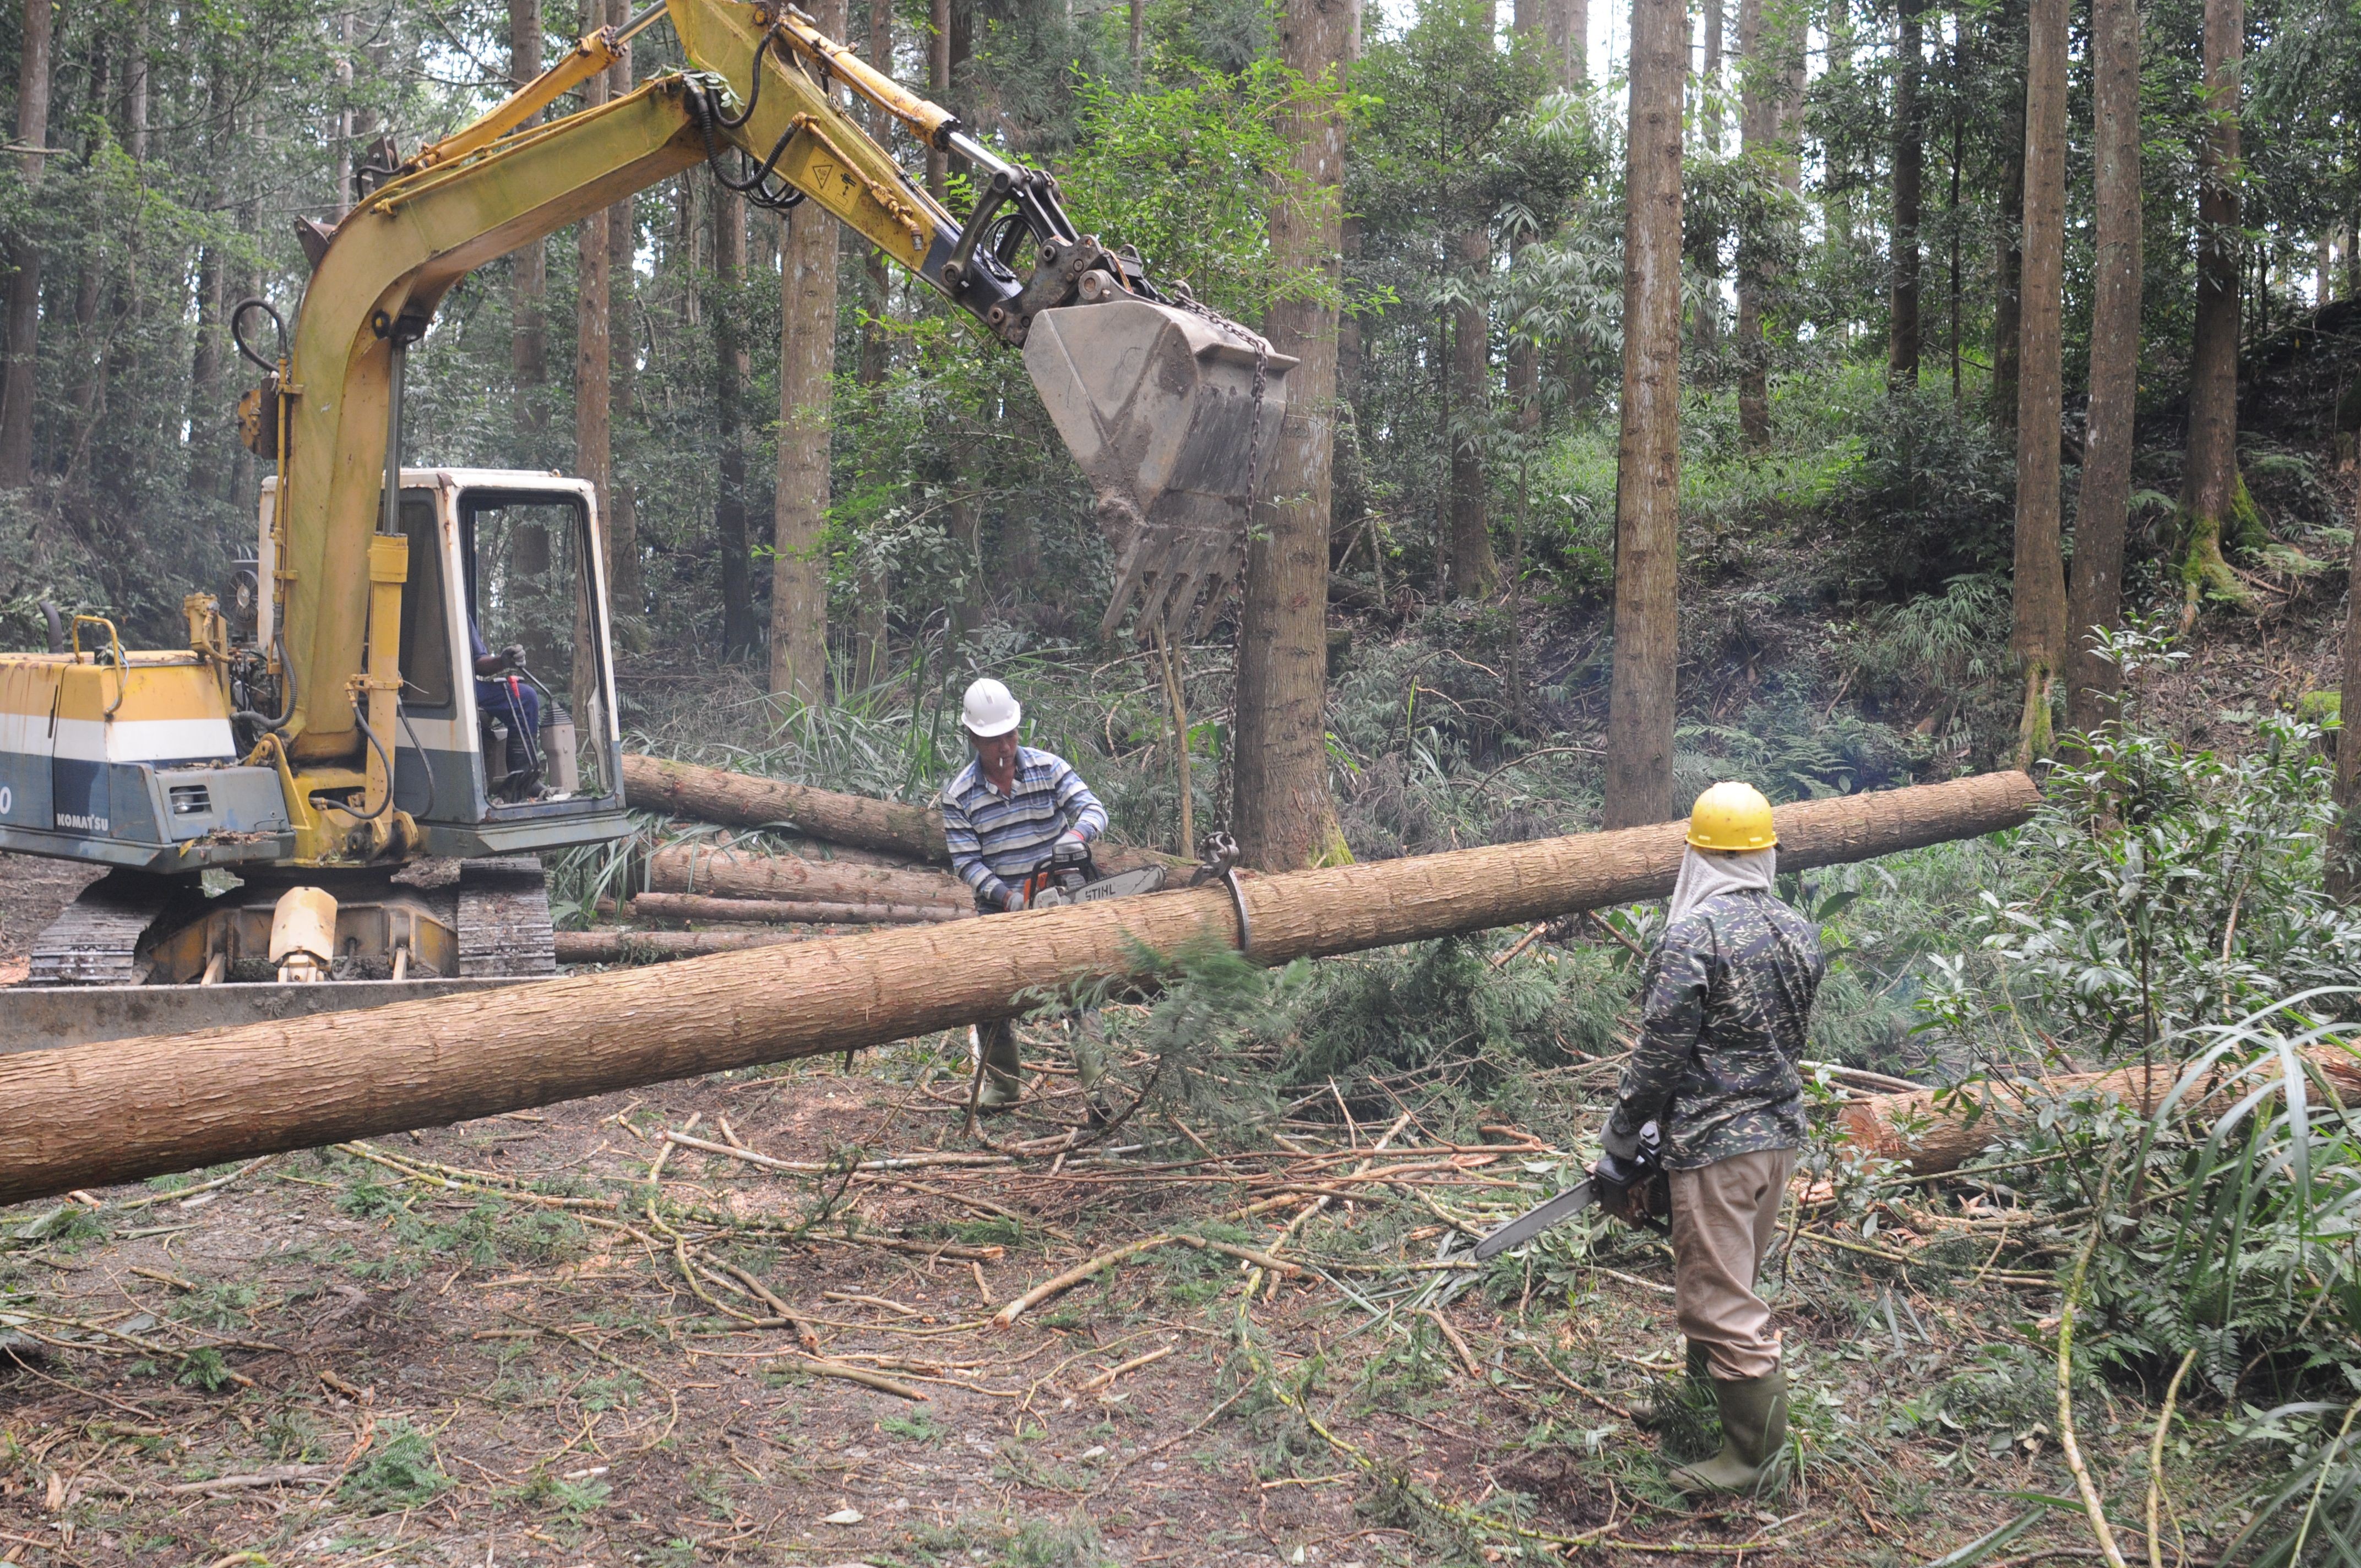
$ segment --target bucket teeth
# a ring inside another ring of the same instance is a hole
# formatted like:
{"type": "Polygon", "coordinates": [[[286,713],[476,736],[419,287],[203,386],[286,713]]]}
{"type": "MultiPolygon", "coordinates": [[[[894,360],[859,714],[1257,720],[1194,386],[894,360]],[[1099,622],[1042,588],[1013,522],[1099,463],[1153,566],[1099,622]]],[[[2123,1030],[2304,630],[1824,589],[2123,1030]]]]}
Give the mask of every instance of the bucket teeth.
{"type": "Polygon", "coordinates": [[[1252,502],[1267,493],[1287,398],[1286,375],[1296,362],[1239,329],[1203,314],[1130,297],[1047,311],[1034,317],[1025,348],[1026,365],[1061,436],[1098,495],[1097,520],[1116,556],[1115,584],[1101,630],[1108,637],[1131,612],[1140,629],[1186,636],[1211,620],[1244,565],[1252,502]]]}

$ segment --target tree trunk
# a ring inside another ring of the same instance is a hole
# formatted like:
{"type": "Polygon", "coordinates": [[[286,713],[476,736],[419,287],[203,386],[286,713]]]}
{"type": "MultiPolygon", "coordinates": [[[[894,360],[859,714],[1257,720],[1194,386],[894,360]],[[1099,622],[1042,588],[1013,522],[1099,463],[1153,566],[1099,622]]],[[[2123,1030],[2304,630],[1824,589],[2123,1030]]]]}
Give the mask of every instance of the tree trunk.
{"type": "MultiPolygon", "coordinates": [[[[544,304],[546,269],[544,241],[536,239],[514,251],[511,260],[511,367],[520,417],[535,449],[527,455],[536,461],[544,455],[537,448],[548,427],[549,412],[544,388],[547,378],[544,304]]],[[[511,32],[510,78],[512,87],[521,87],[537,77],[543,68],[544,31],[540,0],[508,0],[511,32]]],[[[350,201],[350,173],[346,168],[345,201],[350,201]]],[[[347,60],[340,69],[348,86],[350,67],[347,60]]]]}
{"type": "Polygon", "coordinates": [[[2340,903],[2351,903],[2361,891],[2361,464],[2346,462],[2344,477],[2353,488],[2352,525],[2356,537],[2349,550],[2348,593],[2343,647],[2339,729],[2333,797],[2338,809],[2339,830],[2329,846],[2327,883],[2331,896],[2340,903]]]}
{"type": "Polygon", "coordinates": [[[1682,222],[1681,153],[1686,28],[1683,0],[1634,0],[1632,10],[1624,268],[1621,416],[1618,466],[1613,654],[1602,825],[1612,829],[1663,822],[1673,815],[1673,759],[1677,652],[1678,382],[1682,222]]]}
{"type": "Polygon", "coordinates": [[[761,641],[752,598],[742,401],[752,361],[742,328],[747,216],[743,196],[715,182],[710,185],[712,294],[706,313],[715,342],[716,389],[715,419],[718,450],[715,527],[719,543],[724,652],[731,658],[752,653],[761,641]]]}
{"type": "MultiPolygon", "coordinates": [[[[1239,943],[1230,890],[1213,885],[1147,896],[829,938],[697,959],[658,974],[581,976],[392,1006],[213,1030],[200,1050],[173,1036],[118,1041],[0,1056],[0,1203],[123,1182],[216,1162],[476,1117],[651,1083],[855,1048],[1022,1013],[1041,990],[1094,978],[1147,979],[1191,942],[1239,943]]],[[[1254,960],[1268,964],[1389,946],[1665,895],[1685,853],[1679,824],[1242,879],[1254,960]]],[[[1783,866],[1799,870],[1995,831],[2027,819],[2038,797],[2024,774],[2000,774],[1885,793],[1796,803],[1776,812],[1783,866]]],[[[1675,53],[1668,66],[1676,107],[1681,72],[1675,53]]]]}
{"type": "MultiPolygon", "coordinates": [[[[930,97],[935,104],[948,106],[950,76],[950,0],[930,0],[926,52],[930,97]]],[[[946,178],[947,167],[945,151],[929,145],[925,154],[925,178],[928,192],[939,203],[947,200],[946,178]]]]}
{"type": "Polygon", "coordinates": [[[1544,0],[1547,39],[1556,71],[1556,85],[1568,90],[1581,89],[1587,82],[1588,0],[1544,0]]]}
{"type": "Polygon", "coordinates": [[[1452,308],[1452,400],[1456,428],[1450,432],[1451,588],[1455,598],[1488,598],[1499,588],[1499,570],[1489,535],[1488,484],[1481,426],[1491,402],[1488,295],[1491,243],[1488,232],[1478,228],[1458,236],[1457,250],[1467,287],[1477,298],[1452,308]]]}
{"type": "Polygon", "coordinates": [[[2086,732],[2113,715],[2111,698],[2120,686],[2119,671],[2095,654],[2092,629],[2117,627],[2135,429],[2142,285],[2142,232],[2139,83],[2141,22],[2137,0],[2093,0],[2092,21],[2095,232],[2088,414],[2068,614],[2068,710],[2070,728],[2086,732]]]}
{"type": "MultiPolygon", "coordinates": [[[[855,614],[852,678],[855,690],[867,690],[884,681],[892,663],[889,618],[891,586],[884,565],[869,557],[864,549],[854,574],[855,614]]],[[[863,269],[866,311],[870,319],[862,331],[858,376],[861,386],[873,389],[884,384],[890,364],[890,343],[884,323],[892,305],[891,282],[884,253],[873,247],[864,247],[863,269]]],[[[872,62],[890,72],[895,55],[895,16],[891,0],[870,0],[869,56],[872,62]]],[[[871,110],[871,134],[883,145],[888,144],[895,121],[883,108],[871,110]]]]}
{"type": "Polygon", "coordinates": [[[128,71],[127,112],[127,150],[135,163],[145,163],[148,154],[151,69],[148,54],[150,40],[150,0],[133,0],[133,47],[128,71]]]}
{"type": "MultiPolygon", "coordinates": [[[[611,481],[610,342],[609,285],[609,255],[607,214],[603,209],[584,216],[577,228],[577,263],[575,475],[594,485],[601,524],[609,514],[611,481]]],[[[590,76],[581,87],[586,108],[608,102],[608,79],[603,72],[590,76]]],[[[602,24],[605,0],[584,0],[583,22],[586,32],[602,24]]]]}
{"type": "Polygon", "coordinates": [[[2048,753],[2051,742],[2051,685],[2066,641],[2065,587],[2060,552],[2061,329],[2069,0],[2032,0],[2029,7],[2025,163],[2025,205],[2012,650],[2018,659],[2026,687],[2016,752],[2020,768],[2048,753]]]}
{"type": "Polygon", "coordinates": [[[1923,27],[1920,0],[1903,0],[1894,79],[1892,172],[1894,181],[1888,379],[1893,388],[1915,388],[1919,380],[1921,359],[1921,225],[1923,194],[1925,131],[1919,105],[1919,88],[1923,67],[1923,27]]]}
{"type": "MultiPolygon", "coordinates": [[[[1282,425],[1256,491],[1278,499],[1255,506],[1257,526],[1248,549],[1238,635],[1231,826],[1247,864],[1268,872],[1349,859],[1328,791],[1325,738],[1325,614],[1336,419],[1336,311],[1323,304],[1292,298],[1273,306],[1265,328],[1275,351],[1298,356],[1282,425]]],[[[1316,270],[1333,283],[1339,276],[1345,124],[1325,103],[1300,104],[1284,126],[1298,196],[1273,203],[1269,242],[1273,262],[1287,270],[1316,270]]],[[[1280,23],[1281,61],[1310,83],[1341,88],[1359,0],[1289,0],[1280,23]]]]}
{"type": "Polygon", "coordinates": [[[958,904],[823,903],[730,898],[651,892],[635,896],[630,905],[632,918],[770,923],[855,922],[877,924],[929,924],[972,917],[977,914],[972,898],[958,904]]]}
{"type": "Polygon", "coordinates": [[[965,883],[947,871],[807,860],[794,855],[768,855],[685,842],[662,848],[649,857],[645,872],[651,891],[787,902],[870,903],[951,907],[972,906],[972,894],[965,883]]]}
{"type": "MultiPolygon", "coordinates": [[[[636,289],[636,259],[639,233],[634,199],[627,195],[608,209],[609,313],[610,425],[618,433],[629,432],[636,389],[637,347],[633,314],[636,289]]],[[[643,638],[644,590],[637,534],[636,491],[617,460],[610,459],[610,491],[605,541],[610,611],[619,618],[618,635],[634,646],[643,638]]],[[[615,98],[630,93],[635,84],[631,45],[626,43],[609,74],[609,92],[615,98]]],[[[631,0],[609,0],[609,24],[619,27],[630,18],[631,0]]]]}
{"type": "Polygon", "coordinates": [[[2223,537],[2243,496],[2236,462],[2238,358],[2240,334],[2241,211],[2241,136],[2244,0],[2205,0],[2203,25],[2202,104],[2207,124],[2198,159],[2197,281],[2189,400],[2189,435],[2184,484],[2189,541],[2182,573],[2186,589],[2184,625],[2192,619],[2206,590],[2243,604],[2248,598],[2222,555],[2223,537]]]}
{"type": "Polygon", "coordinates": [[[220,499],[227,457],[228,440],[222,403],[225,268],[219,247],[209,244],[200,249],[196,282],[197,309],[192,360],[189,424],[189,487],[195,498],[220,499]]]}
{"type": "Polygon", "coordinates": [[[816,838],[947,866],[949,860],[939,810],[822,790],[797,784],[626,752],[621,768],[627,804],[633,808],[730,826],[762,828],[787,822],[816,838]]]}
{"type": "MultiPolygon", "coordinates": [[[[831,392],[835,346],[839,232],[835,219],[812,202],[783,214],[782,274],[783,331],[780,367],[780,415],[769,658],[769,690],[810,706],[827,702],[827,515],[829,499],[831,392]]],[[[847,19],[846,0],[819,0],[812,10],[821,32],[840,38],[847,19]]]]}
{"type": "MultiPolygon", "coordinates": [[[[2026,97],[2021,90],[2011,96],[2002,132],[2004,149],[1995,242],[1995,276],[1988,411],[1995,427],[2013,431],[2018,415],[2021,298],[2025,207],[2026,97]]],[[[2002,0],[1997,14],[2004,54],[2025,16],[2022,0],[2002,0]]]]}
{"type": "MultiPolygon", "coordinates": [[[[2038,1114],[2042,1107],[2066,1096],[2082,1094],[2118,1098],[2136,1117],[2151,1116],[2180,1079],[2179,1064],[2160,1062],[2110,1071],[2051,1076],[2023,1084],[1991,1080],[1960,1095],[1947,1090],[1868,1097],[1844,1104],[1838,1112],[1838,1127],[1853,1147],[1866,1157],[1891,1159],[1920,1175],[1955,1171],[2038,1114]]],[[[2302,1054],[2348,1098],[2361,1093],[2361,1069],[2340,1045],[2315,1046],[2302,1054]]],[[[2191,1093],[2181,1105],[2192,1117],[2219,1116],[2256,1086],[2248,1081],[2234,1095],[2225,1091],[2191,1093]]]]}
{"type": "MultiPolygon", "coordinates": [[[[0,489],[23,489],[31,484],[41,279],[43,256],[30,235],[10,236],[6,250],[13,269],[6,298],[6,366],[0,378],[0,489]]],[[[50,62],[53,18],[50,0],[24,0],[16,141],[22,147],[46,149],[51,84],[50,62]]],[[[22,178],[28,192],[40,184],[47,157],[38,152],[26,154],[21,160],[22,178]]]]}
{"type": "MultiPolygon", "coordinates": [[[[1737,398],[1742,445],[1749,451],[1760,451],[1768,445],[1771,432],[1767,383],[1767,358],[1763,312],[1767,264],[1761,236],[1750,226],[1741,230],[1738,249],[1734,344],[1739,367],[1737,398]]],[[[1752,177],[1760,177],[1774,154],[1779,108],[1774,85],[1775,63],[1769,58],[1763,12],[1765,0],[1738,0],[1741,96],[1741,152],[1752,177]]]]}

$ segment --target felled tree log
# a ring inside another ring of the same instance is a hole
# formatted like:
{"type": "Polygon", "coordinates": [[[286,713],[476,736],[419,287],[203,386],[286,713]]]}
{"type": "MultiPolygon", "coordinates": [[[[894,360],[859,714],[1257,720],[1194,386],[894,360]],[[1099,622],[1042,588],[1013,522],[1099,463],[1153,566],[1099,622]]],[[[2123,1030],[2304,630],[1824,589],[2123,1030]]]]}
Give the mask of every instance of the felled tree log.
{"type": "Polygon", "coordinates": [[[555,933],[555,958],[562,964],[606,964],[700,956],[785,944],[823,939],[818,935],[765,929],[730,931],[653,931],[599,928],[584,931],[566,931],[555,933]]]}
{"type": "Polygon", "coordinates": [[[647,878],[650,891],[764,901],[878,904],[946,907],[972,906],[973,895],[964,883],[947,872],[918,867],[900,868],[813,861],[693,843],[675,843],[663,847],[648,859],[647,878]]]}
{"type": "MultiPolygon", "coordinates": [[[[589,975],[349,1013],[0,1057],[0,1203],[99,1186],[243,1157],[456,1121],[658,1081],[873,1045],[1022,1012],[1039,989],[1094,979],[1147,978],[1190,944],[1230,945],[1266,963],[1376,948],[1662,896],[1672,889],[1683,852],[1684,826],[1669,824],[1246,879],[1240,885],[1252,936],[1245,944],[1230,892],[1223,885],[819,939],[684,960],[658,970],[589,975]]],[[[1783,864],[1794,869],[1852,861],[2013,827],[2029,817],[2038,797],[2026,775],[2012,773],[1883,793],[1799,803],[1778,811],[1783,864]]]]}
{"type": "MultiPolygon", "coordinates": [[[[1950,1096],[1937,1091],[1872,1096],[1844,1104],[1838,1118],[1847,1138],[1858,1149],[1901,1163],[1924,1175],[1950,1171],[1969,1163],[2038,1104],[2085,1090],[2114,1095],[2143,1114],[2152,1114],[2177,1083],[2180,1069],[2176,1064],[2162,1062],[2105,1072],[2053,1076],[2022,1082],[1990,1081],[1971,1085],[1950,1096]]],[[[2323,1045],[2305,1054],[2347,1100],[2361,1099],[2361,1060],[2339,1047],[2323,1045]]],[[[2183,1102],[2193,1114],[2219,1113],[2262,1084],[2247,1078],[2233,1090],[2197,1093],[2183,1102]]]]}
{"type": "Polygon", "coordinates": [[[788,824],[810,837],[940,864],[949,863],[939,811],[629,752],[621,759],[626,801],[631,807],[730,826],[755,828],[788,824]]]}
{"type": "MultiPolygon", "coordinates": [[[[636,754],[625,754],[622,764],[627,803],[633,807],[731,827],[773,828],[784,823],[810,838],[933,865],[950,864],[939,810],[818,789],[788,782],[636,754]]],[[[1093,850],[1098,869],[1110,874],[1156,863],[1170,869],[1190,867],[1190,861],[1156,850],[1101,841],[1093,850]]]]}
{"type": "Polygon", "coordinates": [[[729,898],[665,893],[646,893],[634,897],[630,906],[634,916],[650,919],[767,923],[928,924],[976,917],[972,902],[964,907],[943,905],[837,904],[729,898]]]}

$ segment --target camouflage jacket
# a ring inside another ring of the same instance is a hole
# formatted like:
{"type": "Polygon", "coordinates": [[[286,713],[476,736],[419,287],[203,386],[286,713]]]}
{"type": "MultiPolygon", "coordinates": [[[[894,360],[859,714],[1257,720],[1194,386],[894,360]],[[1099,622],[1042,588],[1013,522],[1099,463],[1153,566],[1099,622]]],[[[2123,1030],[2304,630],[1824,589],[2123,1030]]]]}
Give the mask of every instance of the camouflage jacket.
{"type": "Polygon", "coordinates": [[[1667,1169],[1697,1168],[1740,1154],[1801,1146],[1806,1130],[1798,1062],[1805,1048],[1810,1009],[1827,968],[1812,924],[1767,892],[1726,893],[1707,900],[1664,932],[1646,968],[1642,1036],[1619,1083],[1619,1102],[1608,1127],[1609,1146],[1631,1140],[1648,1121],[1657,1121],[1663,1133],[1663,1161],[1667,1169]]]}

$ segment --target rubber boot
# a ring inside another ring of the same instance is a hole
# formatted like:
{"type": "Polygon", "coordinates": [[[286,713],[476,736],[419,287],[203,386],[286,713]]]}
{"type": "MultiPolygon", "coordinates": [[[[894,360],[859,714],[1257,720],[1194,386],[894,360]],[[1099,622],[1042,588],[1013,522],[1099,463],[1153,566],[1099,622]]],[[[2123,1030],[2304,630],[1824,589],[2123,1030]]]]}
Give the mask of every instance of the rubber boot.
{"type": "Polygon", "coordinates": [[[989,1112],[1010,1109],[1020,1102],[1023,1091],[1020,1053],[1013,1024],[1004,1021],[978,1026],[983,1057],[983,1079],[978,1096],[978,1109],[989,1112]]]}
{"type": "Polygon", "coordinates": [[[1673,1486],[1683,1492],[1753,1492],[1770,1479],[1784,1445],[1787,1425],[1787,1387],[1783,1367],[1758,1378],[1717,1382],[1713,1385],[1725,1438],[1720,1452],[1711,1459],[1676,1468],[1667,1476],[1673,1486]]]}
{"type": "Polygon", "coordinates": [[[1677,1403],[1685,1399],[1691,1387],[1701,1390],[1710,1388],[1711,1381],[1706,1347],[1701,1341],[1686,1340],[1686,1373],[1688,1387],[1669,1381],[1658,1385],[1659,1395],[1634,1403],[1631,1407],[1632,1424],[1641,1431],[1655,1431],[1668,1423],[1675,1412],[1668,1407],[1666,1401],[1677,1403]]]}

